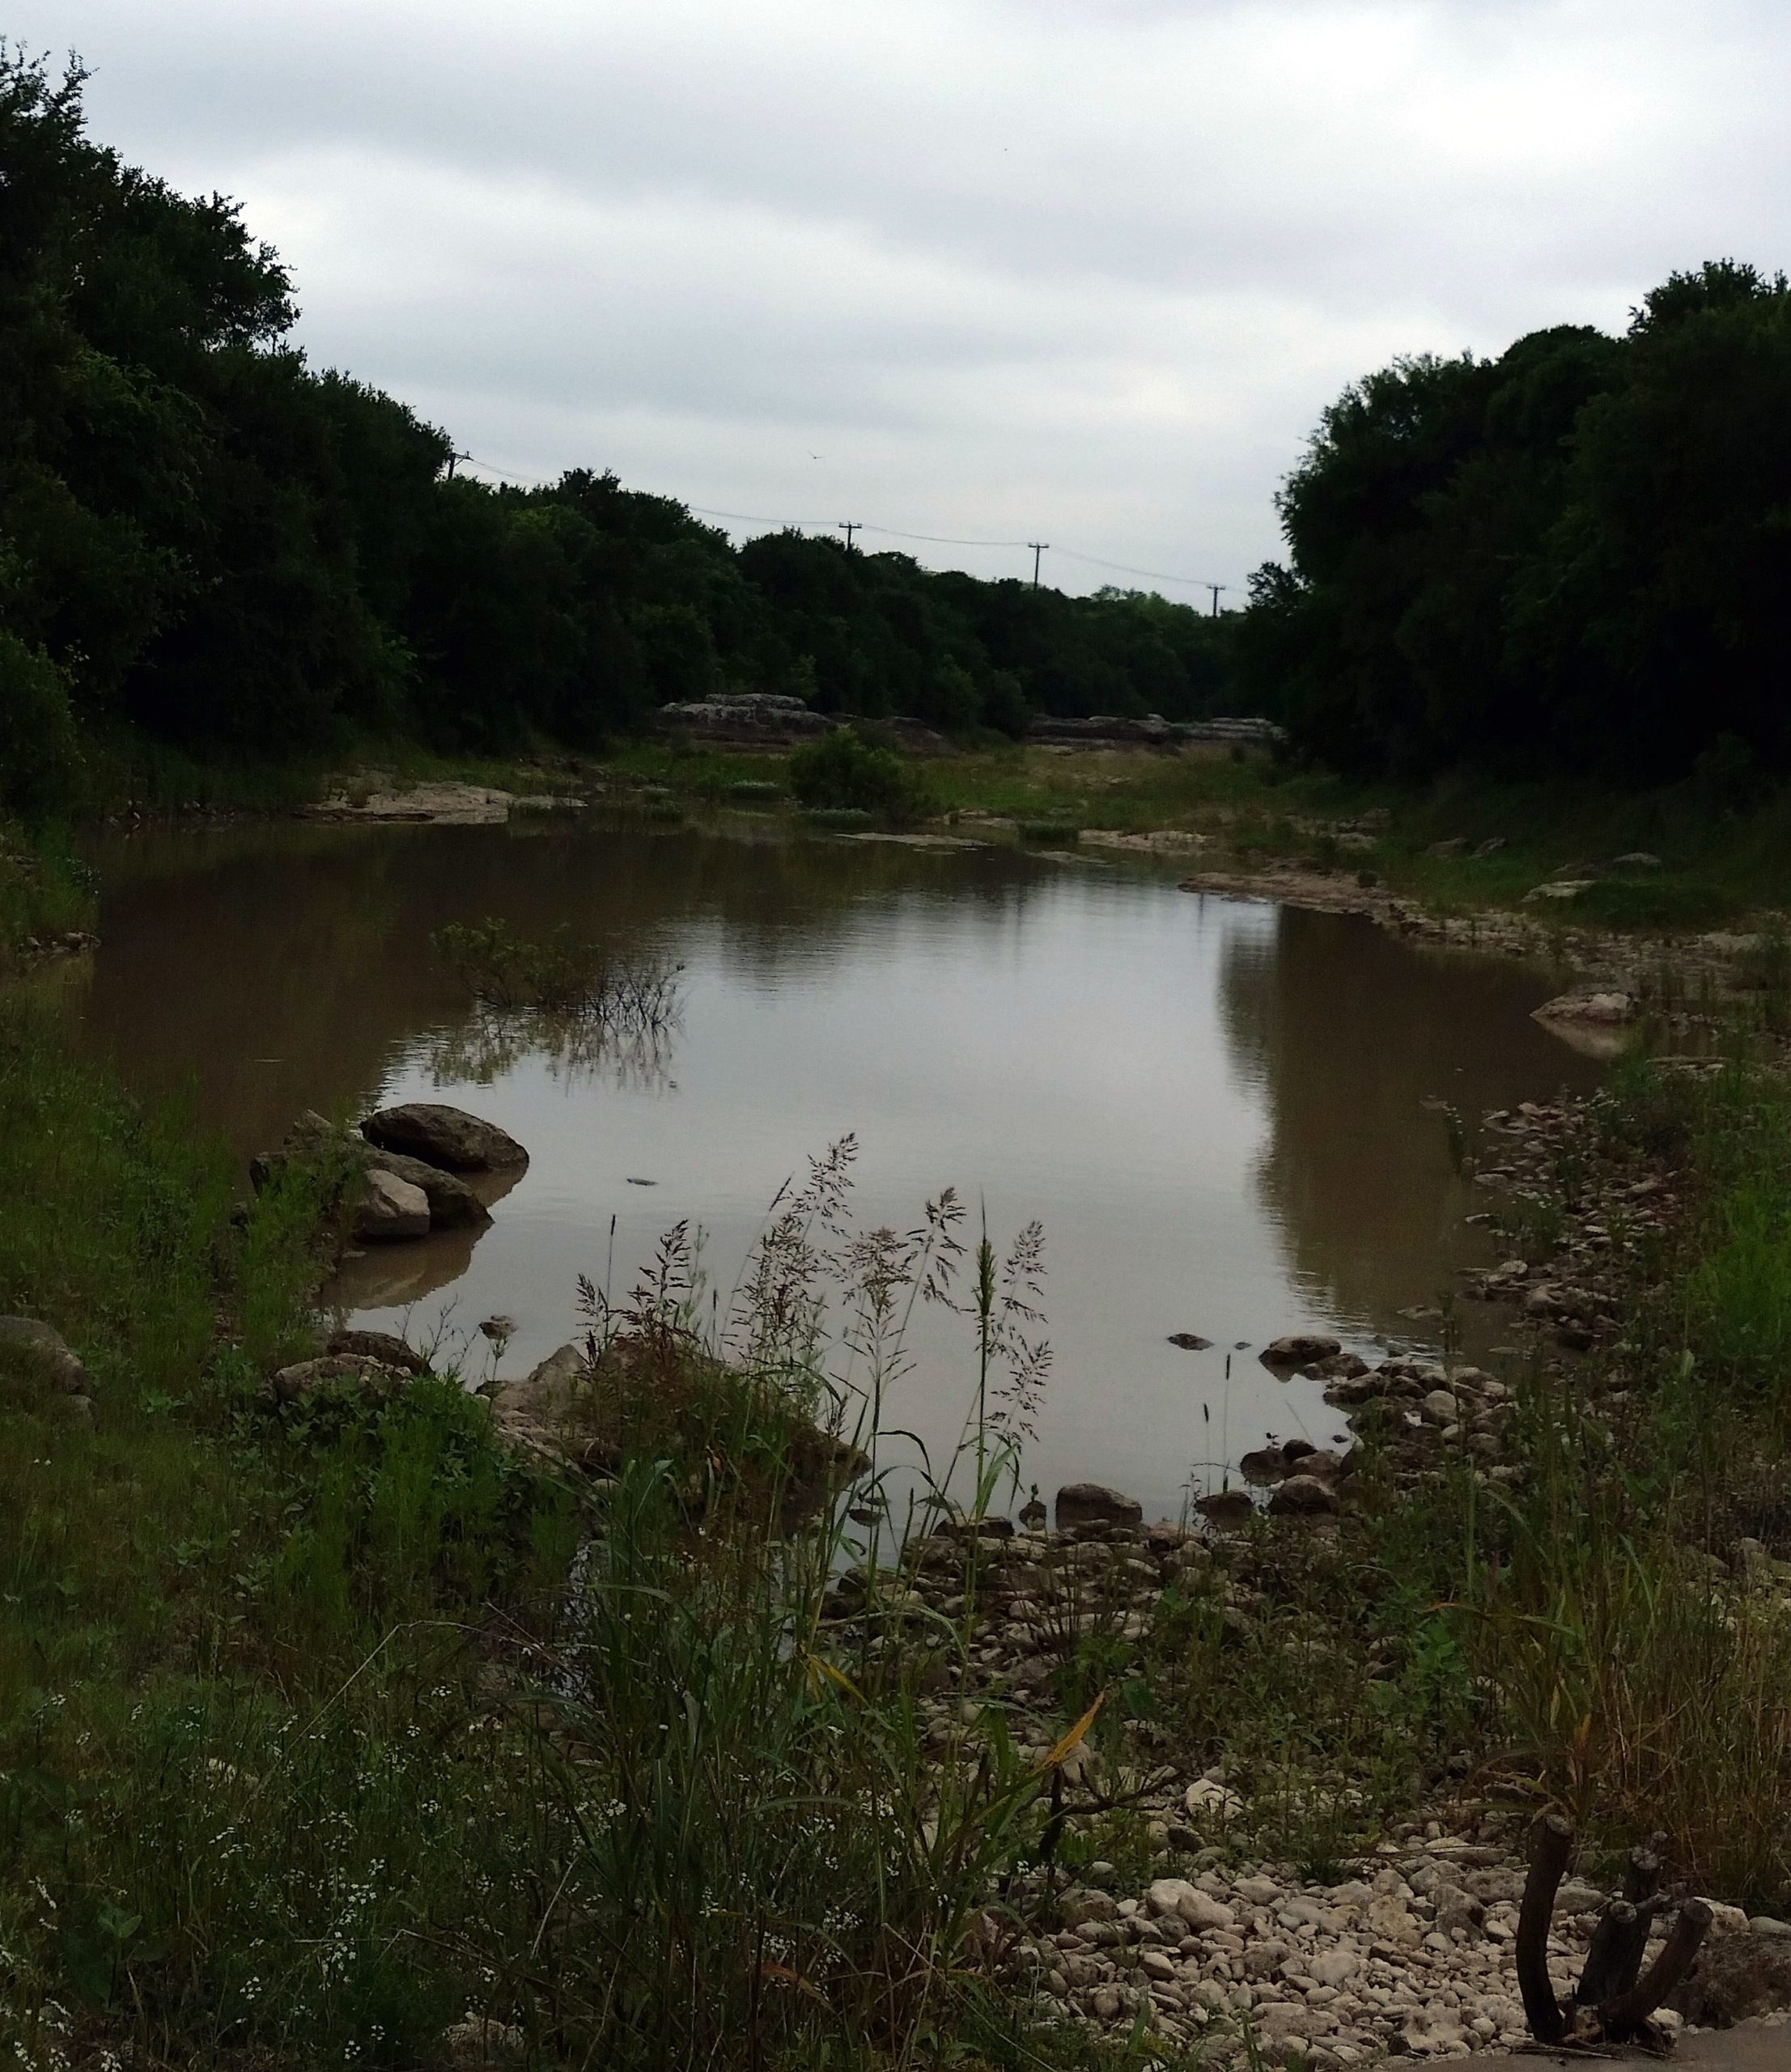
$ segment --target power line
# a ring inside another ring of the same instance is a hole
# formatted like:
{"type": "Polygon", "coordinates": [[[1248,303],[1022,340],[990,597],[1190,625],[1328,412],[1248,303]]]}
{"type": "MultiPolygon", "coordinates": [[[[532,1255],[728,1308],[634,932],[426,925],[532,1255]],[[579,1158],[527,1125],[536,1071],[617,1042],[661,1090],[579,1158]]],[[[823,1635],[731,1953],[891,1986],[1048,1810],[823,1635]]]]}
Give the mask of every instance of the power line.
{"type": "Polygon", "coordinates": [[[881,533],[887,539],[924,539],[929,547],[1030,547],[1033,541],[1029,539],[949,539],[942,533],[898,533],[893,524],[867,524],[864,529],[868,533],[881,533]]]}
{"type": "MultiPolygon", "coordinates": [[[[861,531],[884,537],[926,543],[987,549],[1033,550],[1035,556],[1033,588],[1039,585],[1039,554],[1052,550],[1087,565],[1156,581],[1163,581],[1210,592],[1213,597],[1212,613],[1216,615],[1218,596],[1233,587],[1177,574],[1116,563],[1073,550],[1028,540],[1012,540],[924,534],[864,521],[833,521],[791,519],[728,511],[687,503],[683,507],[694,515],[797,531],[846,531],[849,552],[854,533],[861,531]]],[[[453,457],[481,468],[515,486],[533,487],[545,486],[545,478],[520,477],[464,452],[453,457]]]]}
{"type": "MultiPolygon", "coordinates": [[[[1093,566],[1157,580],[1168,581],[1199,588],[1212,588],[1215,587],[1205,580],[1133,567],[1110,562],[1071,550],[1059,548],[1058,551],[1067,554],[1072,558],[1093,566]]],[[[1221,590],[1230,586],[1219,585],[1221,590]]]]}

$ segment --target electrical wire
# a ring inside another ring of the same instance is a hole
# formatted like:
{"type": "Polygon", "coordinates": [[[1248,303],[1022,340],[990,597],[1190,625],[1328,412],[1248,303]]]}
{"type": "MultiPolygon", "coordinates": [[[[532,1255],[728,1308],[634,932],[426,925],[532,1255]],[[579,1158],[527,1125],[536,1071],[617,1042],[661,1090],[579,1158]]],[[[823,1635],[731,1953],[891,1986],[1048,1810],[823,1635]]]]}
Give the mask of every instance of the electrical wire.
{"type": "Polygon", "coordinates": [[[1233,586],[1216,585],[1203,580],[1164,572],[1145,570],[1114,563],[1068,549],[1054,547],[1052,550],[1067,554],[1070,558],[1098,567],[1158,580],[1164,580],[1208,590],[1216,588],[1222,591],[1233,586]]]}
{"type": "MultiPolygon", "coordinates": [[[[1031,541],[923,534],[866,522],[855,524],[854,529],[882,537],[964,547],[1016,550],[1030,548],[1031,541]]],[[[1086,565],[1157,581],[1165,581],[1200,589],[1226,589],[1231,587],[1164,571],[1148,570],[1118,563],[1055,545],[1048,550],[1086,565]]],[[[799,531],[831,531],[841,529],[841,521],[788,520],[686,504],[683,507],[694,515],[799,531]]],[[[468,454],[456,457],[498,477],[505,482],[523,487],[542,487],[545,478],[520,477],[468,454]]]]}

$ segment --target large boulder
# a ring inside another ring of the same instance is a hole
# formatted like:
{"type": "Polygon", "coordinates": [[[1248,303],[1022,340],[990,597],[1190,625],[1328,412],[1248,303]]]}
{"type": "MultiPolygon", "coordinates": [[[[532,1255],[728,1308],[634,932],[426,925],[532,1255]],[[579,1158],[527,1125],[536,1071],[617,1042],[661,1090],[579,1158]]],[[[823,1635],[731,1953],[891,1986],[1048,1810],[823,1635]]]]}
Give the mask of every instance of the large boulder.
{"type": "Polygon", "coordinates": [[[336,1127],[314,1110],[301,1113],[278,1149],[251,1161],[251,1178],[258,1191],[291,1161],[340,1160],[347,1174],[358,1168],[381,1170],[422,1191],[428,1199],[431,1229],[482,1229],[491,1221],[489,1208],[469,1182],[455,1174],[401,1153],[381,1149],[360,1136],[336,1127]]]}
{"type": "Polygon", "coordinates": [[[371,1167],[364,1175],[363,1191],[354,1210],[352,1229],[355,1239],[363,1242],[385,1242],[427,1236],[431,1223],[429,1200],[422,1190],[385,1171],[371,1167]]]}
{"type": "Polygon", "coordinates": [[[363,1136],[382,1150],[405,1154],[449,1172],[501,1170],[527,1165],[528,1154],[519,1143],[495,1125],[447,1104],[414,1102],[385,1108],[368,1117],[362,1125],[363,1136]]]}
{"type": "Polygon", "coordinates": [[[358,1146],[369,1169],[384,1171],[422,1191],[427,1200],[431,1229],[481,1229],[492,1221],[490,1210],[469,1183],[459,1175],[416,1158],[369,1144],[358,1146]]]}
{"type": "Polygon", "coordinates": [[[1084,1483],[1062,1486],[1055,1493],[1055,1521],[1059,1531],[1093,1525],[1130,1527],[1142,1523],[1142,1506],[1137,1501],[1119,1491],[1101,1485],[1084,1483]]]}
{"type": "Polygon", "coordinates": [[[0,1316],[0,1364],[41,1389],[51,1404],[76,1418],[91,1419],[93,1386],[83,1364],[54,1327],[35,1318],[0,1316]]]}

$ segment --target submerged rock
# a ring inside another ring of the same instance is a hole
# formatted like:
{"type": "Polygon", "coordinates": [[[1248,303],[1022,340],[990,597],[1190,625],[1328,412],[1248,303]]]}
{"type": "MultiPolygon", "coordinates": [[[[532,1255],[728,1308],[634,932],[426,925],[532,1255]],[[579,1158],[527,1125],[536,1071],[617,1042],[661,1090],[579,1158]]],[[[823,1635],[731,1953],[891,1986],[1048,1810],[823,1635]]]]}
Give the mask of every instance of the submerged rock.
{"type": "Polygon", "coordinates": [[[528,1153],[519,1143],[496,1125],[446,1104],[419,1102],[399,1105],[376,1111],[361,1126],[366,1140],[384,1150],[406,1154],[452,1172],[496,1170],[528,1164],[528,1153]]]}
{"type": "Polygon", "coordinates": [[[1319,1333],[1294,1333],[1279,1337],[1265,1348],[1259,1357],[1263,1365],[1274,1368],[1298,1369],[1333,1358],[1342,1351],[1340,1341],[1334,1336],[1319,1333]]]}
{"type": "Polygon", "coordinates": [[[1178,1331],[1169,1335],[1167,1342],[1178,1348],[1193,1351],[1209,1349],[1213,1341],[1195,1333],[1186,1331],[1178,1331]]]}
{"type": "Polygon", "coordinates": [[[1639,1012],[1636,1001],[1629,993],[1615,991],[1564,994],[1555,997],[1533,1011],[1533,1018],[1546,1021],[1568,1021],[1605,1026],[1621,1025],[1634,1020],[1639,1012]]]}
{"type": "Polygon", "coordinates": [[[421,1191],[427,1199],[431,1229],[482,1228],[492,1221],[489,1208],[469,1184],[456,1174],[431,1165],[421,1159],[367,1144],[361,1153],[370,1168],[382,1170],[421,1191]]]}
{"type": "Polygon", "coordinates": [[[374,1144],[363,1136],[338,1127],[314,1110],[301,1113],[276,1151],[259,1155],[251,1161],[251,1178],[257,1191],[267,1185],[291,1160],[341,1160],[345,1177],[357,1169],[383,1171],[421,1191],[427,1196],[431,1229],[482,1229],[491,1221],[489,1208],[469,1182],[453,1172],[402,1153],[374,1144]]]}

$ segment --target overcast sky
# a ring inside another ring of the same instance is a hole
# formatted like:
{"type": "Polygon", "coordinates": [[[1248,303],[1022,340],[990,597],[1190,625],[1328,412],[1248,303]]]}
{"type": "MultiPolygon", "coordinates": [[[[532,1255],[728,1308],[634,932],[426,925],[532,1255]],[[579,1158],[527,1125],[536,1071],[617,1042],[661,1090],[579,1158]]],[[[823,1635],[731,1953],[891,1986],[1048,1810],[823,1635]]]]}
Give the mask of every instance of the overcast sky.
{"type": "MultiPolygon", "coordinates": [[[[1068,589],[1121,580],[1079,555],[1234,587],[1279,545],[1271,498],[1324,405],[1351,377],[1403,351],[1497,350],[1529,328],[1572,320],[1616,327],[1648,286],[1709,256],[1783,264],[1791,219],[1791,6],[1785,0],[11,0],[6,20],[17,40],[85,57],[94,134],[186,189],[229,192],[295,270],[308,351],[404,397],[483,463],[528,480],[584,464],[718,512],[1051,545],[1046,573],[1068,589]]],[[[987,575],[1031,571],[1023,549],[915,545],[865,537],[987,575]]]]}

